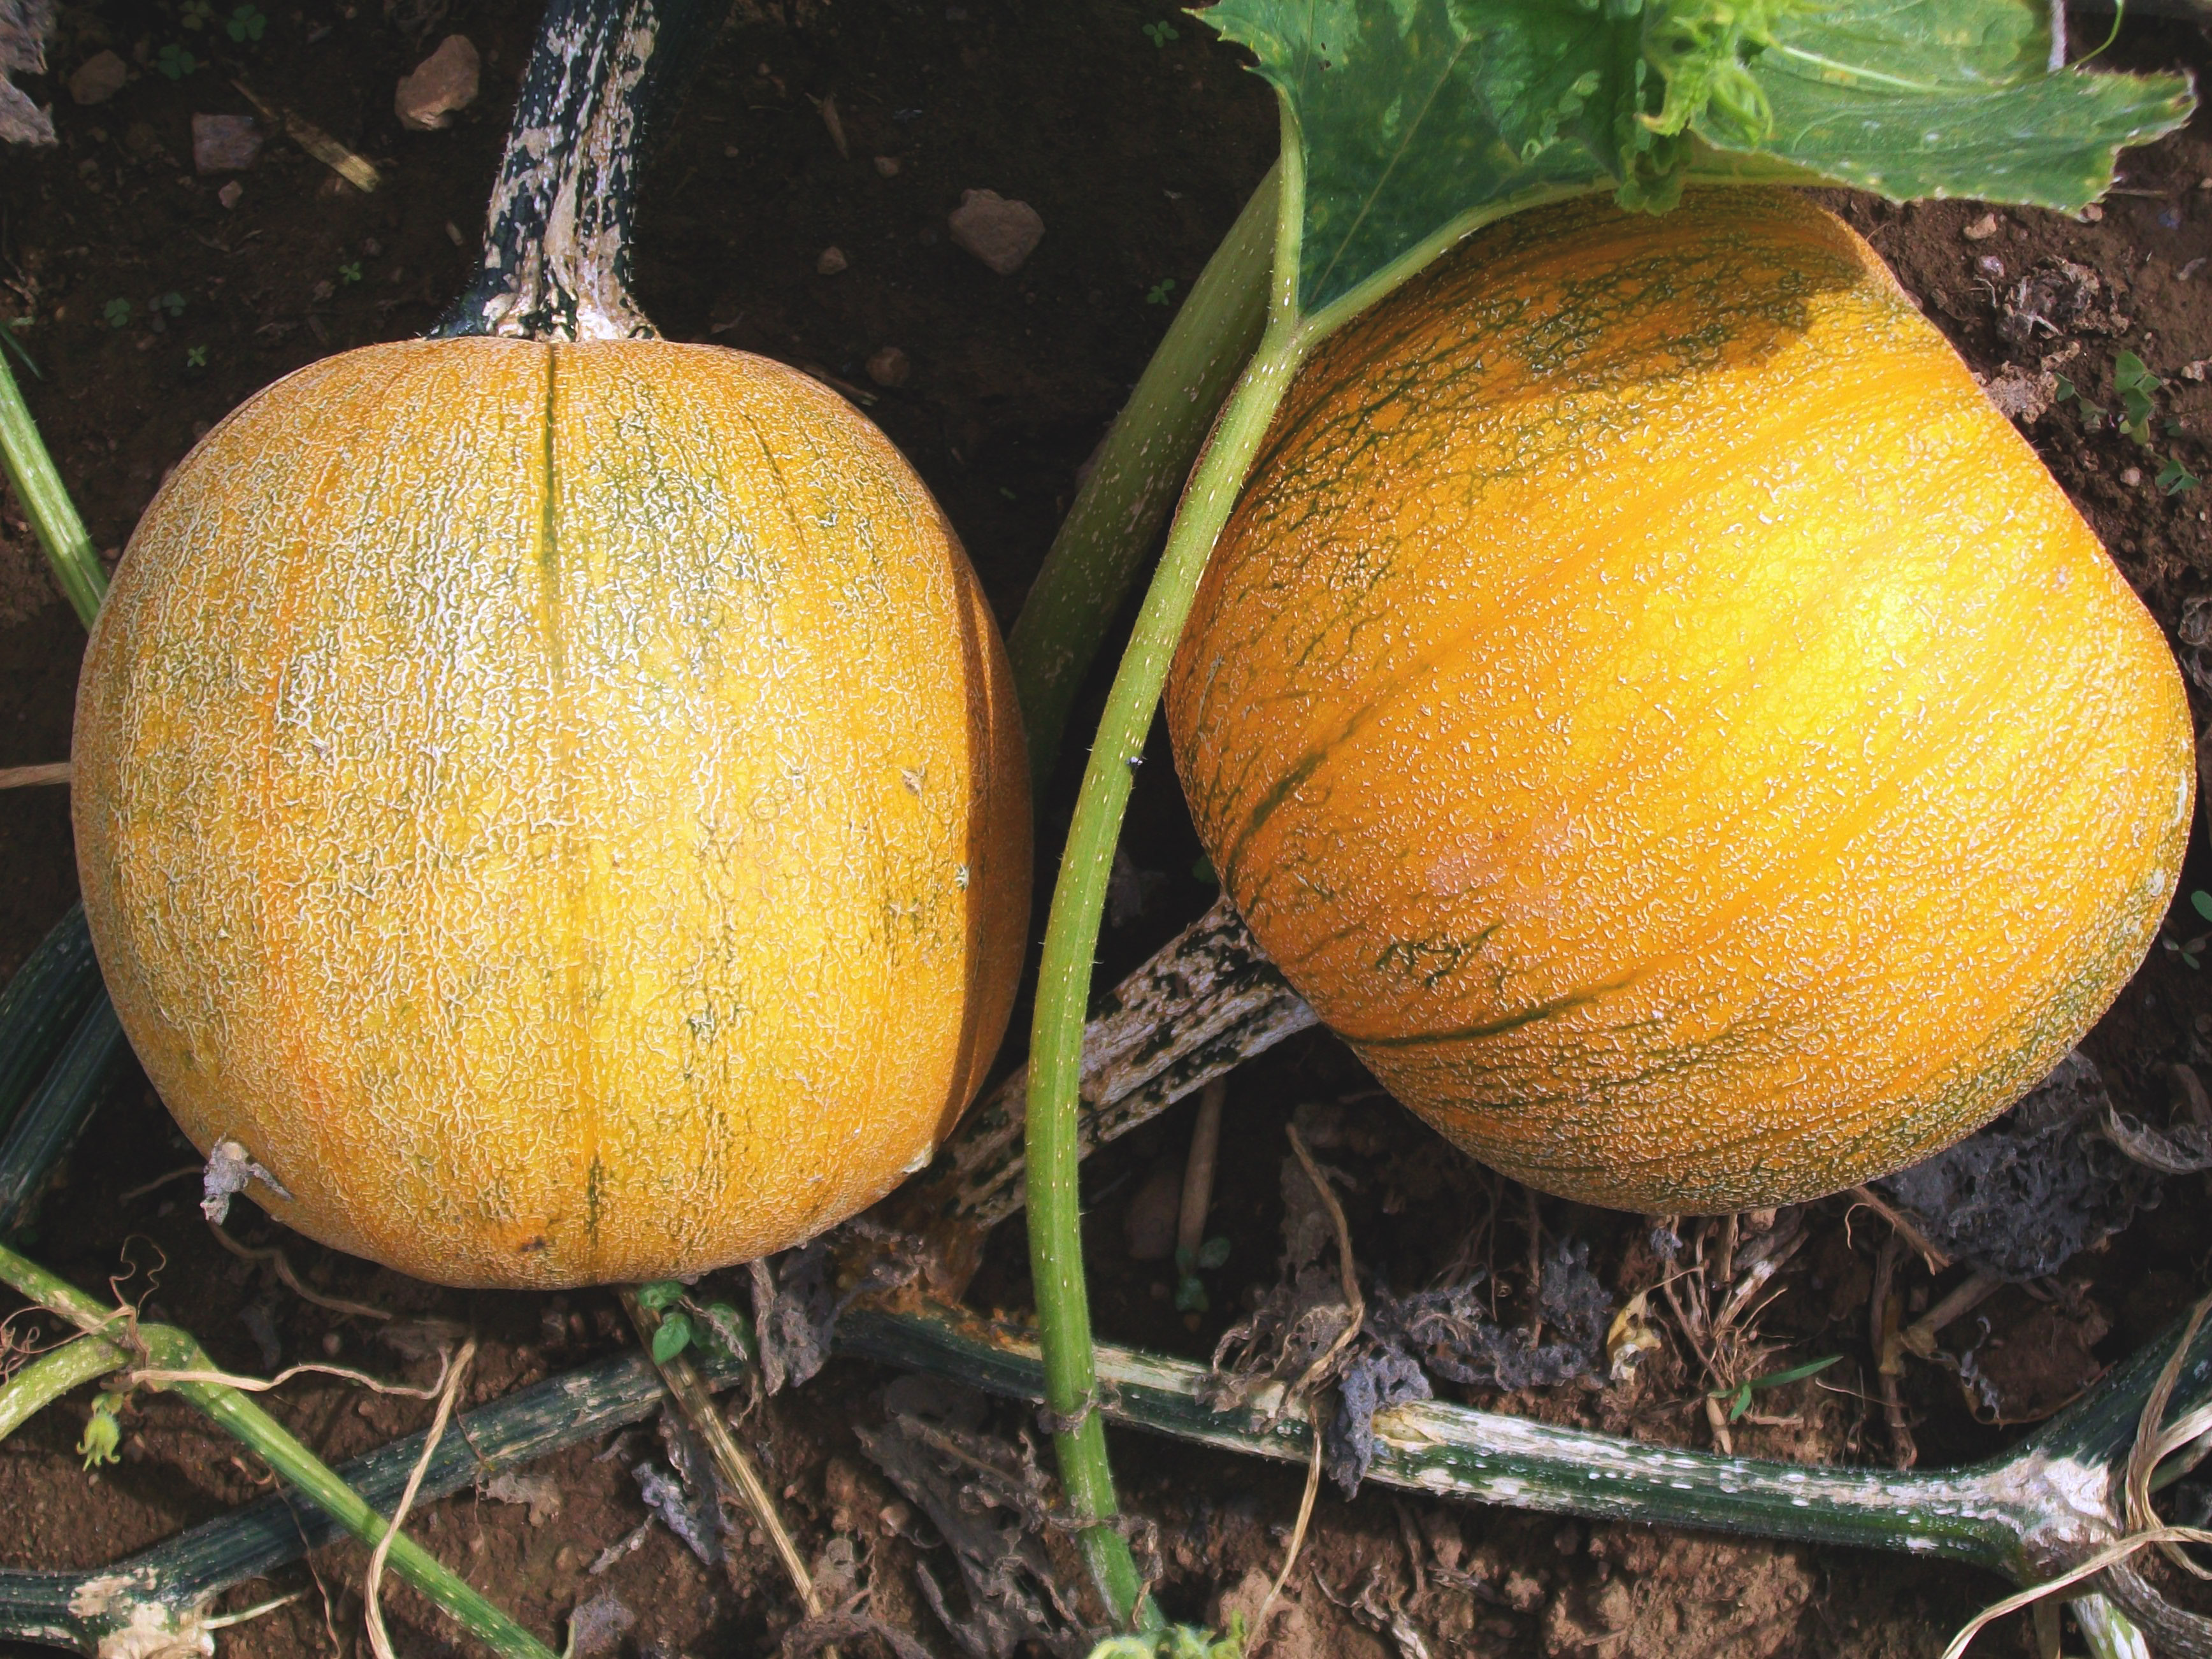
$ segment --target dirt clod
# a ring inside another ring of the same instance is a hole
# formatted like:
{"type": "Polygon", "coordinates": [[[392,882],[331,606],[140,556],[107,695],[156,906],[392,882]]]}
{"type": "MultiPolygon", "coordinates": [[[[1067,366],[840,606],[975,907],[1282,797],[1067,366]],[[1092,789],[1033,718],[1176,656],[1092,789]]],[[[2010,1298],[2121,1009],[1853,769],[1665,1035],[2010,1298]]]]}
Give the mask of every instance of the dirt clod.
{"type": "Polygon", "coordinates": [[[87,59],[72,75],[68,84],[71,97],[80,106],[94,106],[106,102],[123,88],[128,79],[128,65],[115,52],[103,50],[87,59]]]}
{"type": "Polygon", "coordinates": [[[949,216],[948,223],[953,241],[1000,275],[1011,275],[1020,269],[1041,242],[1045,228],[1042,216],[1025,201],[1004,199],[993,190],[969,190],[964,192],[961,205],[949,216]]]}
{"type": "Polygon", "coordinates": [[[191,118],[192,150],[196,171],[201,174],[243,170],[254,165],[265,141],[252,117],[234,114],[195,113],[191,118]]]}
{"type": "Polygon", "coordinates": [[[911,374],[911,364],[907,354],[896,346],[886,346],[875,352],[866,360],[866,371],[872,380],[885,388],[896,388],[907,385],[911,374]]]}
{"type": "Polygon", "coordinates": [[[478,95],[482,64],[477,47],[465,35],[449,34],[429,57],[397,83],[393,112],[403,127],[417,131],[437,131],[450,125],[455,113],[470,106],[478,95]]]}

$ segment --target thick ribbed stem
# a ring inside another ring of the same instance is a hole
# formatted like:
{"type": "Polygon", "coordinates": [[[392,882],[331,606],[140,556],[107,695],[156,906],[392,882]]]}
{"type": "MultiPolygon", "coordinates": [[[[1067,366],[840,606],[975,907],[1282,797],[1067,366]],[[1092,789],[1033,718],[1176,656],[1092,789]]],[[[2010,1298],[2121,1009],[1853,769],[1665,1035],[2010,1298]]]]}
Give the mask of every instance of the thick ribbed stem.
{"type": "MultiPolygon", "coordinates": [[[[1673,1449],[1433,1401],[1397,1407],[1376,1414],[1377,1453],[1368,1478],[1429,1494],[1583,1516],[1905,1552],[1972,1563],[2033,1583],[2119,1535],[2118,1480],[2145,1400],[2169,1352],[2156,1342],[2112,1372],[2092,1395],[2004,1457],[1962,1469],[1906,1471],[1808,1466],[1673,1449]]],[[[1281,1411],[1282,1385],[1267,1383],[1239,1406],[1216,1406],[1220,1375],[1188,1361],[1101,1344],[1099,1416],[1182,1440],[1304,1465],[1310,1456],[1310,1430],[1302,1413],[1281,1411]]],[[[1047,1393],[1049,1370],[1036,1333],[950,1309],[895,1313],[868,1309],[848,1315],[839,1332],[838,1351],[949,1377],[1009,1397],[1034,1400],[1047,1393]]],[[[2212,1395],[2212,1334],[2198,1334],[2167,1418],[2179,1419],[2212,1395]]]]}
{"type": "Polygon", "coordinates": [[[4,1131],[43,1077],[92,1000],[104,993],[82,905],[76,904],[36,946],[0,994],[0,1131],[4,1131]]]}
{"type": "Polygon", "coordinates": [[[1217,412],[1261,336],[1268,312],[1268,278],[1276,234],[1279,169],[1270,169],[1204,269],[1115,421],[1041,568],[1006,641],[1028,741],[1034,792],[1041,799],[1053,772],[1070,707],[1151,547],[1177,499],[1217,412]]]}
{"type": "Polygon", "coordinates": [[[70,500],[50,453],[41,438],[4,356],[0,354],[0,464],[46,555],[58,582],[83,624],[89,628],[106,589],[107,579],[85,526],[70,500]]]}
{"type": "Polygon", "coordinates": [[[0,1139],[0,1236],[15,1225],[49,1173],[73,1144],[100,1099],[109,1078],[128,1048],[111,1000],[103,992],[91,1000],[45,1079],[0,1139]]]}
{"type": "Polygon", "coordinates": [[[657,333],[629,294],[630,240],[640,172],[720,25],[727,0],[551,0],[532,48],[490,203],[481,272],[431,331],[431,337],[495,335],[545,340],[651,338],[657,333]]]}

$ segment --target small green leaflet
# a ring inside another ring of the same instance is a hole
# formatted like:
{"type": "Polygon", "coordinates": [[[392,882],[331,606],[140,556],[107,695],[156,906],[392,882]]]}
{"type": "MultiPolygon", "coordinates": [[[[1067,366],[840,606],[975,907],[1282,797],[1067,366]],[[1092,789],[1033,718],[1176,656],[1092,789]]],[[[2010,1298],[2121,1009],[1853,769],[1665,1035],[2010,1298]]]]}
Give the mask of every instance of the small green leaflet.
{"type": "Polygon", "coordinates": [[[1729,1402],[1728,1419],[1732,1423],[1740,1420],[1748,1410],[1755,1393],[1775,1389],[1813,1376],[1840,1361],[1841,1354],[1826,1357],[1742,1382],[1734,1389],[1711,1391],[1711,1398],[1729,1402]]]}
{"type": "Polygon", "coordinates": [[[1686,180],[1837,181],[1893,196],[1970,195],[2062,208],[2079,207],[2109,185],[2118,150],[2180,125],[2192,107],[2185,79],[2049,70],[2048,8],[2039,0],[1220,0],[1200,15],[1228,40],[1249,47],[1284,100],[1306,160],[1297,301],[1307,316],[1322,311],[1409,258],[1416,266],[1448,232],[1546,198],[1611,189],[1629,206],[1668,206],[1686,180]]]}
{"type": "Polygon", "coordinates": [[[651,1355],[656,1364],[665,1364],[681,1354],[690,1344],[693,1335],[691,1323],[687,1315],[679,1311],[667,1314],[653,1331],[651,1342],[651,1355]]]}

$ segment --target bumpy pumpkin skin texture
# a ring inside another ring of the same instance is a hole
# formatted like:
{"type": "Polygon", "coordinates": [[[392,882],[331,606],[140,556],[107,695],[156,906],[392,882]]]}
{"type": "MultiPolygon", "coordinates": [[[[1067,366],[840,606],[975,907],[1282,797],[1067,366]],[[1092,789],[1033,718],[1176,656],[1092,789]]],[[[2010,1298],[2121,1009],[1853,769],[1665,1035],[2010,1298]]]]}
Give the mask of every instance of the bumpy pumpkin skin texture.
{"type": "Polygon", "coordinates": [[[74,812],[88,920],[124,1026],[154,1082],[197,1146],[235,1138],[294,1195],[252,1191],[273,1214],[319,1241],[448,1285],[545,1286],[647,1279],[750,1258],[799,1241],[871,1203],[926,1158],[969,1099],[1003,1035],[1020,965],[1030,877],[1026,768],[1005,653],[965,556],[925,487],[886,439],[836,396],[780,365],[708,346],[469,340],[372,346],[306,368],[245,404],[187,458],[145,514],[95,628],[78,696],[74,812]]]}
{"type": "Polygon", "coordinates": [[[2033,1085],[2105,1010],[2148,948],[2176,884],[2192,799],[2191,737],[2180,679],[2157,629],[2057,486],[1864,244],[1832,216],[1786,194],[1713,193],[1657,219],[1587,204],[1520,216],[1478,239],[1328,343],[1297,380],[1208,570],[1170,679],[1169,716],[1179,768],[1203,842],[1259,942],[1392,1092],[1477,1158],[1546,1192],[1649,1212],[1715,1212],[1804,1200],[1909,1164],[1976,1127],[2033,1085]]]}

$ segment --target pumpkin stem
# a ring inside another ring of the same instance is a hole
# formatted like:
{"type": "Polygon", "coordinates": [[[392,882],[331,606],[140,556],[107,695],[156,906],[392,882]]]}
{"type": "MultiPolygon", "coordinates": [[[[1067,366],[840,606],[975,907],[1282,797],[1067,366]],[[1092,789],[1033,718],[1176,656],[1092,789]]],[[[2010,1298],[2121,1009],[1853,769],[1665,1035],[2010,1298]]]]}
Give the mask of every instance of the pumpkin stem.
{"type": "Polygon", "coordinates": [[[1028,743],[1034,799],[1042,800],[1054,772],[1068,714],[1112,623],[1165,523],[1223,403],[1260,340],[1267,316],[1277,220],[1279,167],[1271,167],[1206,264],[1101,445],[1006,639],[1028,743]]]}
{"type": "Polygon", "coordinates": [[[551,341],[657,337],[657,331],[630,295],[631,235],[638,176],[653,140],[672,117],[726,9],[726,0],[550,0],[531,54],[490,202],[480,275],[430,331],[430,338],[492,336],[551,341]]]}

